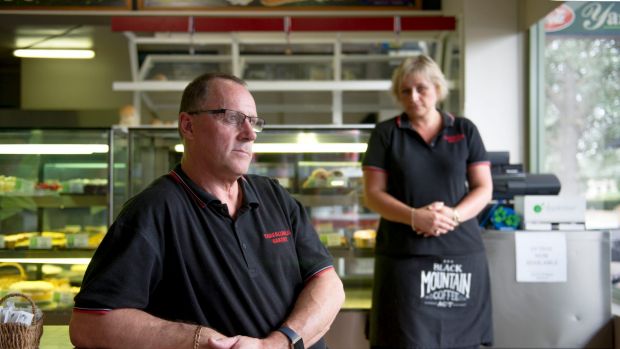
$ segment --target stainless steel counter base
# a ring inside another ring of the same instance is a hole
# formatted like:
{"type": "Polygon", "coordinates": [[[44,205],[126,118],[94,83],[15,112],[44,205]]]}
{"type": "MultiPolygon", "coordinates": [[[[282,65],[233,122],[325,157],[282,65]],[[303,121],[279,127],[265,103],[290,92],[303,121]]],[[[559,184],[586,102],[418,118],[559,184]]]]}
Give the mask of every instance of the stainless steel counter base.
{"type": "MultiPolygon", "coordinates": [[[[561,348],[614,348],[611,303],[610,254],[610,233],[602,231],[583,231],[559,232],[565,235],[567,246],[567,281],[554,283],[525,283],[516,281],[515,232],[485,231],[483,237],[487,252],[491,277],[493,304],[494,348],[520,349],[561,348]]],[[[364,328],[370,306],[370,291],[347,290],[347,302],[325,337],[330,349],[368,348],[368,342],[365,338],[364,328]]]]}
{"type": "Polygon", "coordinates": [[[610,258],[610,233],[601,231],[588,231],[560,232],[566,236],[567,247],[567,281],[560,283],[525,283],[516,281],[515,252],[515,232],[487,231],[483,235],[489,261],[492,287],[495,348],[613,348],[613,335],[611,305],[610,258]]]}

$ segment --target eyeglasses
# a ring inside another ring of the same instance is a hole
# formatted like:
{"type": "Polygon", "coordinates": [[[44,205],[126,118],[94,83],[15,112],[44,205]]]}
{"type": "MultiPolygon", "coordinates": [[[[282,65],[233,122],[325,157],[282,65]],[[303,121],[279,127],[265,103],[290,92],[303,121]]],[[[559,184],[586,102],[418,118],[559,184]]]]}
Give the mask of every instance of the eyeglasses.
{"type": "Polygon", "coordinates": [[[199,110],[186,112],[191,115],[198,115],[204,113],[212,115],[224,115],[218,119],[222,121],[227,124],[234,125],[238,127],[244,123],[247,118],[250,124],[255,132],[261,132],[265,124],[265,120],[259,117],[246,115],[238,111],[227,109],[218,109],[214,110],[199,110]]]}

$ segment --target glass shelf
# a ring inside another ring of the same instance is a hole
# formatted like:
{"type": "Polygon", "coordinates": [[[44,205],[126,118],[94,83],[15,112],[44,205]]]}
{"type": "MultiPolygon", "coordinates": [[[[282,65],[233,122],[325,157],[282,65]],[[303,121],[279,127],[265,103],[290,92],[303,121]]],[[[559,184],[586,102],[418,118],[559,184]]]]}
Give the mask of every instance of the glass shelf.
{"type": "Polygon", "coordinates": [[[68,208],[85,207],[100,206],[107,207],[108,200],[106,195],[69,194],[58,194],[52,195],[48,194],[36,195],[15,195],[10,194],[6,195],[0,195],[0,208],[23,208],[27,209],[32,208],[68,208]]]}

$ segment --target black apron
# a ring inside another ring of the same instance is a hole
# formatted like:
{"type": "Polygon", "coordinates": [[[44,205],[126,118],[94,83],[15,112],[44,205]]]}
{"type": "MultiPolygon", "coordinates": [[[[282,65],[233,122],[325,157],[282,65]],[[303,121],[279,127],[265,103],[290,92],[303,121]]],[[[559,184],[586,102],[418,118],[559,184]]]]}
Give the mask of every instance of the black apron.
{"type": "Polygon", "coordinates": [[[370,314],[370,343],[373,348],[456,348],[491,344],[492,340],[491,294],[488,268],[485,251],[473,254],[454,256],[417,256],[391,257],[383,255],[375,255],[375,262],[372,307],[370,314]]]}

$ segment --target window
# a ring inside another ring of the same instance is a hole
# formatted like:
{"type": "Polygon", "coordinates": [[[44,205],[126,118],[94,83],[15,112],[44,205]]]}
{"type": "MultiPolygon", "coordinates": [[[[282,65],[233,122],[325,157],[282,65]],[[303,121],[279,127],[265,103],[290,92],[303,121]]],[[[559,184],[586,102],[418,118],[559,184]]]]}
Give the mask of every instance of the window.
{"type": "Polygon", "coordinates": [[[540,61],[538,79],[540,105],[539,120],[533,122],[539,129],[534,141],[535,149],[533,170],[545,173],[555,173],[562,183],[561,195],[579,195],[585,197],[587,202],[586,225],[588,229],[620,228],[620,2],[567,2],[554,10],[537,26],[540,31],[538,57],[540,61]]]}

